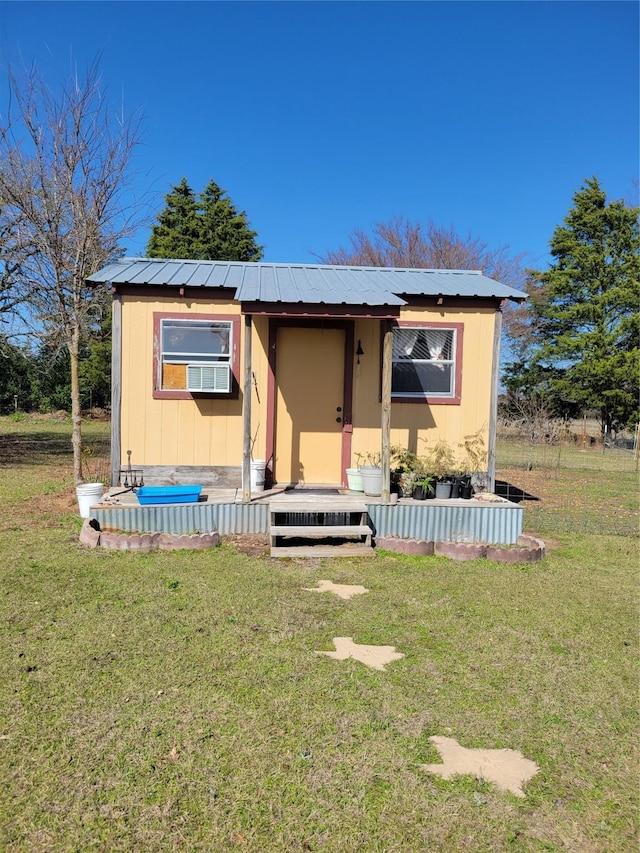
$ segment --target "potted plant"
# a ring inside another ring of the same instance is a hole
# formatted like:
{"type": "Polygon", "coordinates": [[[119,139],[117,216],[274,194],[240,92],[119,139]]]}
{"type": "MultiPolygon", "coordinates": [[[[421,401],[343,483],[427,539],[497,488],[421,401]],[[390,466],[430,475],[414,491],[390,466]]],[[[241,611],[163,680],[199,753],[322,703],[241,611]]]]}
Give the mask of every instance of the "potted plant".
{"type": "Polygon", "coordinates": [[[382,479],[381,456],[380,452],[368,452],[364,454],[356,454],[356,458],[363,460],[365,464],[359,465],[359,470],[361,474],[364,493],[369,496],[380,496],[382,492],[382,479]]]}
{"type": "Polygon", "coordinates": [[[486,484],[486,469],[487,455],[483,438],[479,430],[477,433],[465,436],[459,447],[464,451],[462,482],[459,495],[467,500],[473,496],[473,480],[475,479],[478,486],[482,489],[486,484]]]}
{"type": "Polygon", "coordinates": [[[412,494],[413,499],[422,500],[433,498],[435,493],[435,480],[433,477],[424,475],[415,479],[412,494]]]}
{"type": "Polygon", "coordinates": [[[391,451],[392,468],[391,475],[391,490],[396,492],[403,497],[411,497],[414,489],[414,485],[418,477],[424,473],[422,463],[418,456],[414,453],[400,446],[392,446],[391,451]]]}
{"type": "Polygon", "coordinates": [[[453,478],[452,473],[456,468],[456,460],[454,451],[450,444],[443,439],[439,439],[431,449],[428,454],[426,464],[435,479],[435,497],[438,499],[447,499],[451,497],[452,486],[453,478]]]}

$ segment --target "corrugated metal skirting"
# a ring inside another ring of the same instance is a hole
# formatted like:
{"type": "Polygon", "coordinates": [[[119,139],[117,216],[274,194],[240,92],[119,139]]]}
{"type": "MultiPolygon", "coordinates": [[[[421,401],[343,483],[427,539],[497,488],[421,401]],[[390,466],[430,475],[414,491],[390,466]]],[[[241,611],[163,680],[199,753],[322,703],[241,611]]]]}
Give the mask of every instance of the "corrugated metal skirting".
{"type": "Polygon", "coordinates": [[[95,508],[90,512],[101,526],[124,531],[151,532],[159,531],[174,534],[188,534],[196,532],[218,532],[223,535],[239,533],[266,534],[269,529],[269,505],[265,504],[197,503],[199,504],[186,504],[147,506],[133,506],[129,505],[95,508]]]}
{"type": "MultiPolygon", "coordinates": [[[[394,505],[368,504],[368,513],[375,526],[375,535],[425,540],[503,544],[515,544],[522,531],[523,519],[523,507],[513,503],[485,504],[437,503],[432,500],[419,503],[394,505]]],[[[151,532],[158,531],[176,534],[217,531],[221,534],[265,534],[269,533],[270,507],[268,503],[237,504],[233,503],[200,503],[192,504],[145,506],[128,505],[96,508],[91,513],[102,526],[125,531],[151,532]]]]}
{"type": "Polygon", "coordinates": [[[466,504],[452,503],[448,505],[426,501],[420,504],[402,504],[394,505],[370,504],[368,508],[370,516],[374,523],[376,535],[432,541],[473,542],[496,544],[515,544],[522,531],[523,519],[523,508],[516,504],[466,504]]]}

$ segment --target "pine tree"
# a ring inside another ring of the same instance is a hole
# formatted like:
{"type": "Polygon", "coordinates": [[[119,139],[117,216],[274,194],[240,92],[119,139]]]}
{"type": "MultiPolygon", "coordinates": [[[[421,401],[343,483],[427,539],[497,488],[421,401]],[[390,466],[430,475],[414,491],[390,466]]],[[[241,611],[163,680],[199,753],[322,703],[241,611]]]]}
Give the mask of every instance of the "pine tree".
{"type": "Polygon", "coordinates": [[[147,256],[165,258],[258,261],[262,256],[262,247],[256,243],[257,232],[250,229],[245,211],[238,212],[226,192],[211,180],[197,199],[184,177],[181,182],[165,197],[166,207],[160,214],[147,246],[147,256]]]}
{"type": "Polygon", "coordinates": [[[255,242],[258,233],[249,229],[245,211],[238,212],[224,190],[211,180],[200,196],[200,206],[202,210],[200,240],[203,258],[243,261],[258,261],[262,256],[262,247],[255,242]]]}
{"type": "Polygon", "coordinates": [[[172,188],[172,191],[165,196],[166,207],[159,215],[157,224],[153,226],[152,233],[147,246],[147,256],[161,258],[198,258],[200,229],[199,216],[195,194],[183,176],[180,183],[172,188]]]}
{"type": "Polygon", "coordinates": [[[638,382],[640,366],[640,246],[639,208],[627,207],[622,200],[609,202],[597,179],[593,176],[573,196],[573,205],[561,225],[556,228],[550,242],[550,252],[555,261],[547,271],[535,273],[539,284],[531,299],[533,336],[537,348],[532,366],[550,371],[549,388],[551,397],[599,413],[603,431],[635,423],[638,418],[638,382]]]}

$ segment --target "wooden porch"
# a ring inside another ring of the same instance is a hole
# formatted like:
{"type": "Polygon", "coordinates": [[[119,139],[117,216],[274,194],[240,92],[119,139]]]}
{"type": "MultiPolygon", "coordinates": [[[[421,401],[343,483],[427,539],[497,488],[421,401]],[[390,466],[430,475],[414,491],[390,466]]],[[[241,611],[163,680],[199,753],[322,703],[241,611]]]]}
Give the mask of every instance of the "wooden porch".
{"type": "Polygon", "coordinates": [[[389,504],[381,497],[373,497],[343,489],[277,488],[253,494],[247,504],[241,489],[209,489],[196,504],[162,504],[141,506],[134,491],[113,486],[102,501],[90,510],[102,528],[136,532],[165,532],[170,533],[217,532],[221,535],[242,534],[265,534],[270,536],[272,556],[360,556],[373,554],[376,538],[395,537],[404,539],[514,545],[522,531],[523,508],[519,505],[495,496],[488,496],[484,499],[415,500],[391,495],[389,504]]]}

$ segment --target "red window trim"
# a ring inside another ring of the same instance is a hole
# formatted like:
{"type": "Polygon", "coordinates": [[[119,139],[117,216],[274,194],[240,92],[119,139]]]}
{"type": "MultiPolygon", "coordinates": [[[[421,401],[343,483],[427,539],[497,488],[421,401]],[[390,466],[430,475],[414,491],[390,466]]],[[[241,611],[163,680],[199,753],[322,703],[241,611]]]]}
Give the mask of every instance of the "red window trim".
{"type": "Polygon", "coordinates": [[[240,336],[241,318],[237,315],[193,313],[183,312],[179,313],[171,312],[153,312],[153,399],[196,399],[203,398],[227,400],[232,399],[238,399],[240,386],[240,336]],[[230,355],[230,362],[232,374],[232,387],[230,392],[226,394],[214,393],[202,393],[179,390],[165,390],[160,387],[161,375],[161,321],[166,319],[173,320],[197,320],[230,322],[232,330],[232,345],[230,355]]]}
{"type": "Polygon", "coordinates": [[[400,403],[438,405],[460,405],[462,388],[462,360],[464,323],[452,323],[424,321],[398,321],[393,325],[402,328],[414,328],[456,330],[454,388],[455,393],[452,397],[432,396],[414,397],[402,396],[392,393],[391,403],[400,403]]]}

